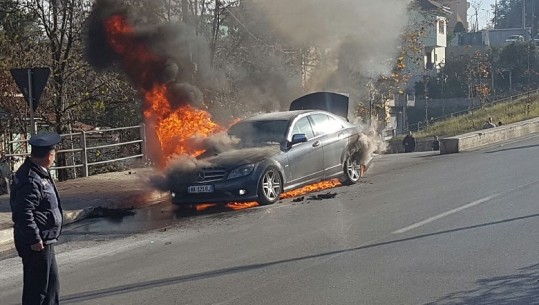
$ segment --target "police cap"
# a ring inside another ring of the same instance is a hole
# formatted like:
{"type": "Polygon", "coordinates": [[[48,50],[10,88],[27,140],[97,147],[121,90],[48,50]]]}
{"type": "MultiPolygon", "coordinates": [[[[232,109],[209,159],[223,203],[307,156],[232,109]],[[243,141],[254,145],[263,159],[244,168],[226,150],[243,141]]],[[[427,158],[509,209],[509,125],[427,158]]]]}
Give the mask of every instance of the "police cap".
{"type": "Polygon", "coordinates": [[[46,133],[42,133],[33,135],[28,142],[33,148],[37,148],[53,150],[55,145],[58,144],[61,140],[60,134],[47,132],[46,133]]]}

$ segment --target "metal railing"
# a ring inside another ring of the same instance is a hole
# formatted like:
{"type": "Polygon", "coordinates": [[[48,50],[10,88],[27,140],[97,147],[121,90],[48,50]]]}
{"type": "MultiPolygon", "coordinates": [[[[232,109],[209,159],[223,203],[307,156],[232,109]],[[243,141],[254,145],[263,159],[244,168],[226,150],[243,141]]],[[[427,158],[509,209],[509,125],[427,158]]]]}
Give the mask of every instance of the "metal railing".
{"type": "MultiPolygon", "coordinates": [[[[98,130],[86,131],[64,134],[60,135],[62,139],[60,148],[56,151],[58,156],[63,155],[66,165],[60,166],[54,166],[50,169],[54,171],[62,169],[81,169],[81,176],[86,177],[90,175],[90,167],[134,159],[146,159],[146,142],[145,123],[137,126],[133,126],[98,130]],[[128,154],[118,158],[119,153],[117,148],[121,148],[130,147],[132,148],[124,151],[128,154]],[[133,145],[138,145],[136,149],[137,153],[133,153],[133,145]],[[107,155],[101,152],[105,150],[112,150],[107,155]],[[93,152],[93,158],[89,157],[93,152]]],[[[7,141],[8,147],[6,157],[11,157],[19,160],[19,165],[24,158],[29,155],[28,143],[27,139],[7,141]]]]}
{"type": "Polygon", "coordinates": [[[502,98],[477,106],[456,112],[451,113],[446,115],[437,117],[432,119],[428,122],[422,121],[412,124],[407,125],[407,130],[414,131],[420,131],[425,129],[429,126],[437,122],[456,117],[468,114],[476,110],[482,109],[482,108],[505,102],[509,102],[511,103],[524,97],[539,95],[539,89],[532,90],[522,93],[502,98]]]}

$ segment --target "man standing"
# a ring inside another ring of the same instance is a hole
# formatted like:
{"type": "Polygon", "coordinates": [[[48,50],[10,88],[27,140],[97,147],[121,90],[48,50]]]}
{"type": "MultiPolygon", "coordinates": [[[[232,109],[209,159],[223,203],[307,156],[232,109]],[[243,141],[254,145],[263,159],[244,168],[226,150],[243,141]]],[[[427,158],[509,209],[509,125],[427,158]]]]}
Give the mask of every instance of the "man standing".
{"type": "Polygon", "coordinates": [[[434,139],[431,145],[433,151],[437,151],[440,150],[440,142],[438,136],[434,136],[434,139]]]}
{"type": "Polygon", "coordinates": [[[415,151],[416,142],[414,137],[413,136],[411,131],[408,131],[408,133],[403,140],[402,143],[403,144],[405,153],[407,153],[415,151]]]}
{"type": "Polygon", "coordinates": [[[54,305],[59,304],[59,283],[58,270],[53,245],[57,241],[61,231],[62,221],[62,211],[57,190],[49,171],[56,157],[55,146],[62,140],[57,133],[45,133],[32,136],[28,143],[32,146],[30,155],[16,172],[11,188],[10,201],[12,212],[12,219],[14,223],[14,238],[17,251],[22,260],[23,266],[23,286],[22,305],[54,305]]]}

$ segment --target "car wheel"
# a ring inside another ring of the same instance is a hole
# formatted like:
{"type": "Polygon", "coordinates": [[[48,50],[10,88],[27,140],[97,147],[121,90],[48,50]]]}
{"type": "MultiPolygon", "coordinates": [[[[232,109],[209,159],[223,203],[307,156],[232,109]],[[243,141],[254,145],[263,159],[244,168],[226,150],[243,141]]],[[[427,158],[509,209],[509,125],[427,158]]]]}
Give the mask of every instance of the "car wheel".
{"type": "Polygon", "coordinates": [[[281,176],[279,172],[276,168],[272,167],[268,167],[264,172],[259,182],[258,193],[258,203],[261,205],[266,205],[275,203],[279,199],[282,192],[282,181],[281,176]]]}
{"type": "Polygon", "coordinates": [[[342,181],[343,184],[348,185],[354,184],[358,182],[361,176],[361,166],[357,159],[354,155],[348,153],[345,160],[343,170],[344,178],[342,181]]]}

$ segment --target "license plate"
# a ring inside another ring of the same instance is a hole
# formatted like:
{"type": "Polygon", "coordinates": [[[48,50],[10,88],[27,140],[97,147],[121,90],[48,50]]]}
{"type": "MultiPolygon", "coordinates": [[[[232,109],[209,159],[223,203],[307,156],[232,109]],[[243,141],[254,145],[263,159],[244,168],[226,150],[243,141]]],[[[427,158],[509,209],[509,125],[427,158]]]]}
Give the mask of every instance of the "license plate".
{"type": "Polygon", "coordinates": [[[188,189],[188,193],[210,193],[214,192],[214,186],[212,185],[202,185],[198,186],[189,186],[188,189]]]}

